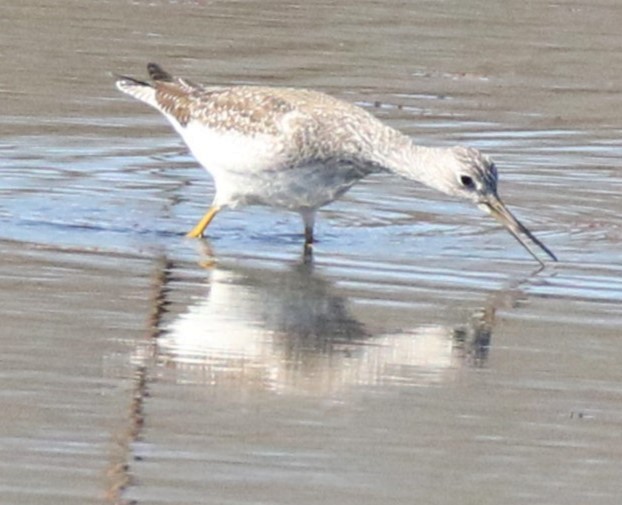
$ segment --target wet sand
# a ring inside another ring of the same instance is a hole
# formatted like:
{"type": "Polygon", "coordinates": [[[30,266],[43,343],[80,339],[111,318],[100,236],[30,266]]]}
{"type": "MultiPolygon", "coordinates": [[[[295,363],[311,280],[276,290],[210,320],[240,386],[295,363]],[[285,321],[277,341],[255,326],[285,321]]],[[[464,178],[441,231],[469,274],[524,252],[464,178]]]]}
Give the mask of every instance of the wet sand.
{"type": "Polygon", "coordinates": [[[620,478],[622,286],[619,85],[620,12],[616,3],[582,4],[456,2],[305,4],[234,2],[114,2],[85,6],[78,2],[9,2],[0,21],[0,51],[9,57],[0,81],[3,109],[0,119],[0,341],[3,351],[0,426],[0,491],[6,503],[310,503],[394,503],[617,504],[622,493],[620,478]],[[542,271],[508,234],[476,209],[388,176],[372,177],[320,213],[313,263],[302,262],[299,217],[257,208],[221,213],[203,242],[182,237],[211,201],[213,184],[160,116],[116,92],[110,72],[140,76],[150,59],[199,82],[269,84],[313,87],[357,103],[426,145],[471,144],[494,156],[501,174],[500,193],[508,205],[561,259],[542,271]]]}

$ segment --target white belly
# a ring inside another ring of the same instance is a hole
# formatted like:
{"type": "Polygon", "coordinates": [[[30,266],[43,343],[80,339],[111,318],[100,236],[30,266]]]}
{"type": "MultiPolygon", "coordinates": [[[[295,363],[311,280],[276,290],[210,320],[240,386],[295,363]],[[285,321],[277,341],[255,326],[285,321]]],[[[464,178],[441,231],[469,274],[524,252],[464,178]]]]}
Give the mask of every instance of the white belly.
{"type": "Polygon", "coordinates": [[[241,205],[259,204],[295,210],[315,209],[329,203],[340,196],[362,177],[361,171],[347,163],[332,163],[328,165],[317,162],[300,163],[281,138],[269,135],[257,135],[250,137],[231,131],[221,132],[209,129],[197,123],[190,123],[184,128],[177,128],[195,157],[210,173],[214,179],[216,190],[214,205],[233,207],[241,205]]]}

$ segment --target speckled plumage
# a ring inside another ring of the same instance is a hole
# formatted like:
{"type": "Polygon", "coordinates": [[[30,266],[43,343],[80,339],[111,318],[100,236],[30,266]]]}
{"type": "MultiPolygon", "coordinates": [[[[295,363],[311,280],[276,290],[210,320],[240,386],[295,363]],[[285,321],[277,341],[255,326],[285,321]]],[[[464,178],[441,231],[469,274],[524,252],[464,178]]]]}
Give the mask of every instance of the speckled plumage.
{"type": "Polygon", "coordinates": [[[172,76],[155,64],[148,64],[151,84],[128,77],[120,77],[116,84],[120,90],[152,106],[164,114],[185,141],[196,158],[213,175],[216,192],[211,208],[189,235],[195,237],[199,236],[221,208],[247,204],[263,204],[300,212],[305,224],[305,243],[312,243],[315,214],[318,209],[336,199],[362,178],[372,173],[386,171],[420,182],[445,193],[472,201],[500,219],[512,234],[536,256],[518,234],[526,235],[554,259],[552,254],[509,213],[497,197],[497,171],[491,160],[475,149],[465,147],[429,148],[416,145],[406,136],[383,123],[363,109],[320,92],[302,89],[250,86],[214,87],[203,86],[172,76]]]}
{"type": "Polygon", "coordinates": [[[121,90],[155,107],[167,116],[178,127],[186,128],[189,123],[196,123],[208,129],[221,132],[233,132],[252,138],[261,135],[273,137],[273,142],[278,146],[278,139],[283,139],[286,145],[280,147],[288,152],[288,162],[292,164],[317,159],[321,161],[338,158],[348,160],[359,157],[362,164],[375,164],[369,156],[377,145],[386,145],[392,138],[403,135],[389,128],[363,109],[320,92],[304,89],[249,86],[221,87],[204,87],[180,78],[173,78],[151,63],[149,67],[154,83],[150,84],[125,77],[116,83],[121,90]]]}

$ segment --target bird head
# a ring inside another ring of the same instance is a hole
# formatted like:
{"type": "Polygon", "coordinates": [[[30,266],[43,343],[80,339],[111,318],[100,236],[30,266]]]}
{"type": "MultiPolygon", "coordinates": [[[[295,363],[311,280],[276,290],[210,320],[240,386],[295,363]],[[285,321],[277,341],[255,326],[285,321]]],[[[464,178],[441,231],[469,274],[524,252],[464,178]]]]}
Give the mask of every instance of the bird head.
{"type": "Polygon", "coordinates": [[[498,174],[495,165],[490,158],[474,148],[460,147],[454,147],[446,151],[447,157],[443,165],[440,183],[436,187],[447,194],[468,200],[472,202],[499,221],[538,262],[543,263],[535,253],[528,240],[537,246],[554,261],[558,261],[555,255],[526,228],[507,208],[497,194],[498,174]]]}

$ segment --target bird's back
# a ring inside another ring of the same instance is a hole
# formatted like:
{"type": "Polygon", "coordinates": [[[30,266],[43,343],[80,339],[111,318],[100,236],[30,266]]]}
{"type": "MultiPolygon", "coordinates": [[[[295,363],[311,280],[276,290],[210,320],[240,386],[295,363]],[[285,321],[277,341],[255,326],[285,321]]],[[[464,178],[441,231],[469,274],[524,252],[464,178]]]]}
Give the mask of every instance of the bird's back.
{"type": "Polygon", "coordinates": [[[359,107],[321,92],[305,89],[253,86],[209,87],[196,84],[184,79],[173,77],[155,65],[150,65],[149,69],[153,82],[148,83],[125,77],[116,82],[119,89],[156,108],[166,115],[183,136],[182,129],[193,123],[214,131],[231,132],[249,137],[265,135],[280,138],[299,155],[316,156],[320,158],[357,156],[364,157],[386,137],[398,133],[384,125],[372,115],[359,107]]]}

